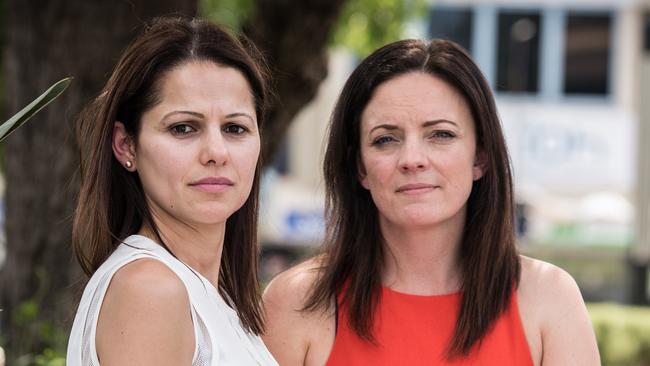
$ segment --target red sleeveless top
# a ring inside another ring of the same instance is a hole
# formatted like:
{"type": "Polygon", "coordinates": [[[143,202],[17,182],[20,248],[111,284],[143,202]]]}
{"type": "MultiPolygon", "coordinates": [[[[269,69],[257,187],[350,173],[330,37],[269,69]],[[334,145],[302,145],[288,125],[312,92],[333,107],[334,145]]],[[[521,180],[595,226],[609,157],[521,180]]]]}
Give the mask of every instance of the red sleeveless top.
{"type": "Polygon", "coordinates": [[[455,328],[461,297],[459,293],[436,296],[422,296],[399,293],[383,287],[375,316],[374,334],[378,345],[374,345],[359,338],[349,326],[347,309],[342,305],[338,310],[338,325],[334,344],[327,363],[328,366],[348,366],[363,365],[382,366],[409,365],[407,366],[432,365],[517,365],[532,366],[533,362],[520,318],[516,296],[514,293],[509,308],[497,319],[492,328],[483,339],[479,347],[475,347],[467,357],[459,358],[449,361],[444,356],[455,328]]]}

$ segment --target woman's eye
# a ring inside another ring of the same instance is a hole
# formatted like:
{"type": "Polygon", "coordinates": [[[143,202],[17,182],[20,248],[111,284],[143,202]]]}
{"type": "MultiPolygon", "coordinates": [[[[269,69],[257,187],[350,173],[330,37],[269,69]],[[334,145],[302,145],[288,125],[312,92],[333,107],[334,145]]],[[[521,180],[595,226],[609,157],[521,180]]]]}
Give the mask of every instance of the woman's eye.
{"type": "Polygon", "coordinates": [[[248,131],[246,128],[240,125],[236,124],[229,124],[224,127],[224,132],[231,134],[238,135],[242,134],[248,131]]]}
{"type": "Polygon", "coordinates": [[[394,141],[396,141],[396,139],[394,137],[390,136],[379,136],[379,137],[375,139],[372,141],[372,145],[378,146],[382,146],[394,141]]]}
{"type": "Polygon", "coordinates": [[[431,137],[437,139],[441,139],[445,140],[452,139],[457,136],[452,132],[442,130],[444,131],[436,131],[432,133],[431,137]]]}
{"type": "Polygon", "coordinates": [[[174,135],[186,135],[190,133],[194,132],[197,130],[195,128],[188,124],[178,124],[171,127],[170,130],[174,135]]]}

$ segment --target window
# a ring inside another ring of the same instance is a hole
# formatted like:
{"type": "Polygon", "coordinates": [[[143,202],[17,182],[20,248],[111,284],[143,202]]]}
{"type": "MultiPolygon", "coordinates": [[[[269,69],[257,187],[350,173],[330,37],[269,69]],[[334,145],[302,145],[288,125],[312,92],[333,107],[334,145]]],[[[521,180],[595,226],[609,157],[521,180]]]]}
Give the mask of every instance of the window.
{"type": "Polygon", "coordinates": [[[500,13],[498,19],[498,43],[497,66],[497,83],[496,87],[497,91],[518,92],[526,92],[530,93],[538,91],[539,63],[540,16],[539,12],[528,12],[524,13],[507,11],[500,13]]]}
{"type": "Polygon", "coordinates": [[[566,94],[577,94],[600,95],[609,93],[609,83],[608,78],[611,18],[609,14],[583,14],[569,13],[567,18],[565,50],[565,69],[564,90],[566,94]]]}
{"type": "Polygon", "coordinates": [[[470,9],[454,8],[437,8],[433,7],[430,12],[429,35],[432,38],[440,38],[450,40],[456,42],[466,49],[470,51],[473,16],[470,9]]]}

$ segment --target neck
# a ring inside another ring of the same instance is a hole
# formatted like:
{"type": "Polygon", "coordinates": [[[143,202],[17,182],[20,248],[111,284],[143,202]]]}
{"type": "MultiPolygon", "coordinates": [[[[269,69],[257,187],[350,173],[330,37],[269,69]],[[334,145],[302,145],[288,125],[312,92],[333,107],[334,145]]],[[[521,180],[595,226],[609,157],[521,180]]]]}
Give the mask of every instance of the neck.
{"type": "Polygon", "coordinates": [[[385,243],[385,251],[382,275],[382,284],[400,292],[420,295],[436,295],[447,294],[459,291],[462,283],[462,275],[459,262],[459,253],[465,221],[464,212],[446,221],[433,226],[421,227],[407,227],[391,223],[380,216],[380,227],[385,243]]]}
{"type": "MultiPolygon", "coordinates": [[[[211,225],[192,225],[161,215],[154,214],[154,221],[159,231],[160,236],[169,250],[181,261],[195,270],[211,282],[214,287],[218,288],[219,273],[225,233],[225,222],[211,225]]],[[[157,235],[149,228],[143,226],[138,233],[139,234],[150,238],[155,241],[159,241],[157,235]]]]}

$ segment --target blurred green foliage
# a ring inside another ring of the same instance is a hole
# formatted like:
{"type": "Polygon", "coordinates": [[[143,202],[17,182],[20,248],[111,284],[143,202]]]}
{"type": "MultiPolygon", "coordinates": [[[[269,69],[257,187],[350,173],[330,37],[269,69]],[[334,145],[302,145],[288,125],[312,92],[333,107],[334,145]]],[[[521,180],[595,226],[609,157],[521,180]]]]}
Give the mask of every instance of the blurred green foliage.
{"type": "MultiPolygon", "coordinates": [[[[364,57],[376,49],[388,43],[404,38],[404,32],[407,24],[414,23],[426,16],[428,1],[424,0],[348,0],[338,20],[332,40],[332,45],[347,47],[359,56],[364,57]]],[[[241,30],[241,27],[253,13],[255,4],[253,0],[199,0],[199,10],[201,15],[237,31],[241,30]]]]}
{"type": "Polygon", "coordinates": [[[235,31],[240,31],[243,24],[253,13],[255,3],[254,0],[199,0],[199,13],[200,15],[227,27],[235,31]]]}
{"type": "Polygon", "coordinates": [[[33,355],[29,354],[21,356],[14,361],[11,365],[20,366],[65,366],[65,352],[48,348],[43,351],[43,354],[33,355]]]}
{"type": "Polygon", "coordinates": [[[44,321],[38,318],[40,311],[37,300],[29,300],[20,304],[17,311],[13,314],[12,321],[14,324],[13,329],[19,329],[26,334],[38,334],[37,338],[26,336],[21,338],[20,344],[15,345],[17,350],[43,349],[42,354],[33,354],[29,353],[16,355],[13,350],[5,349],[8,360],[8,365],[25,366],[52,366],[65,365],[65,352],[68,336],[67,331],[56,326],[47,321],[44,321]],[[38,338],[38,346],[34,343],[38,338]]]}
{"type": "Polygon", "coordinates": [[[603,366],[650,366],[650,307],[635,307],[604,303],[602,304],[589,304],[588,308],[596,334],[603,366]]]}
{"type": "Polygon", "coordinates": [[[37,366],[65,366],[65,354],[61,352],[50,349],[46,349],[43,354],[37,355],[34,359],[34,364],[37,366]]]}
{"type": "Polygon", "coordinates": [[[360,57],[364,57],[385,44],[404,38],[404,32],[407,24],[416,22],[425,17],[428,1],[423,0],[349,0],[345,7],[336,27],[333,39],[334,45],[347,47],[352,50],[360,57]]]}

